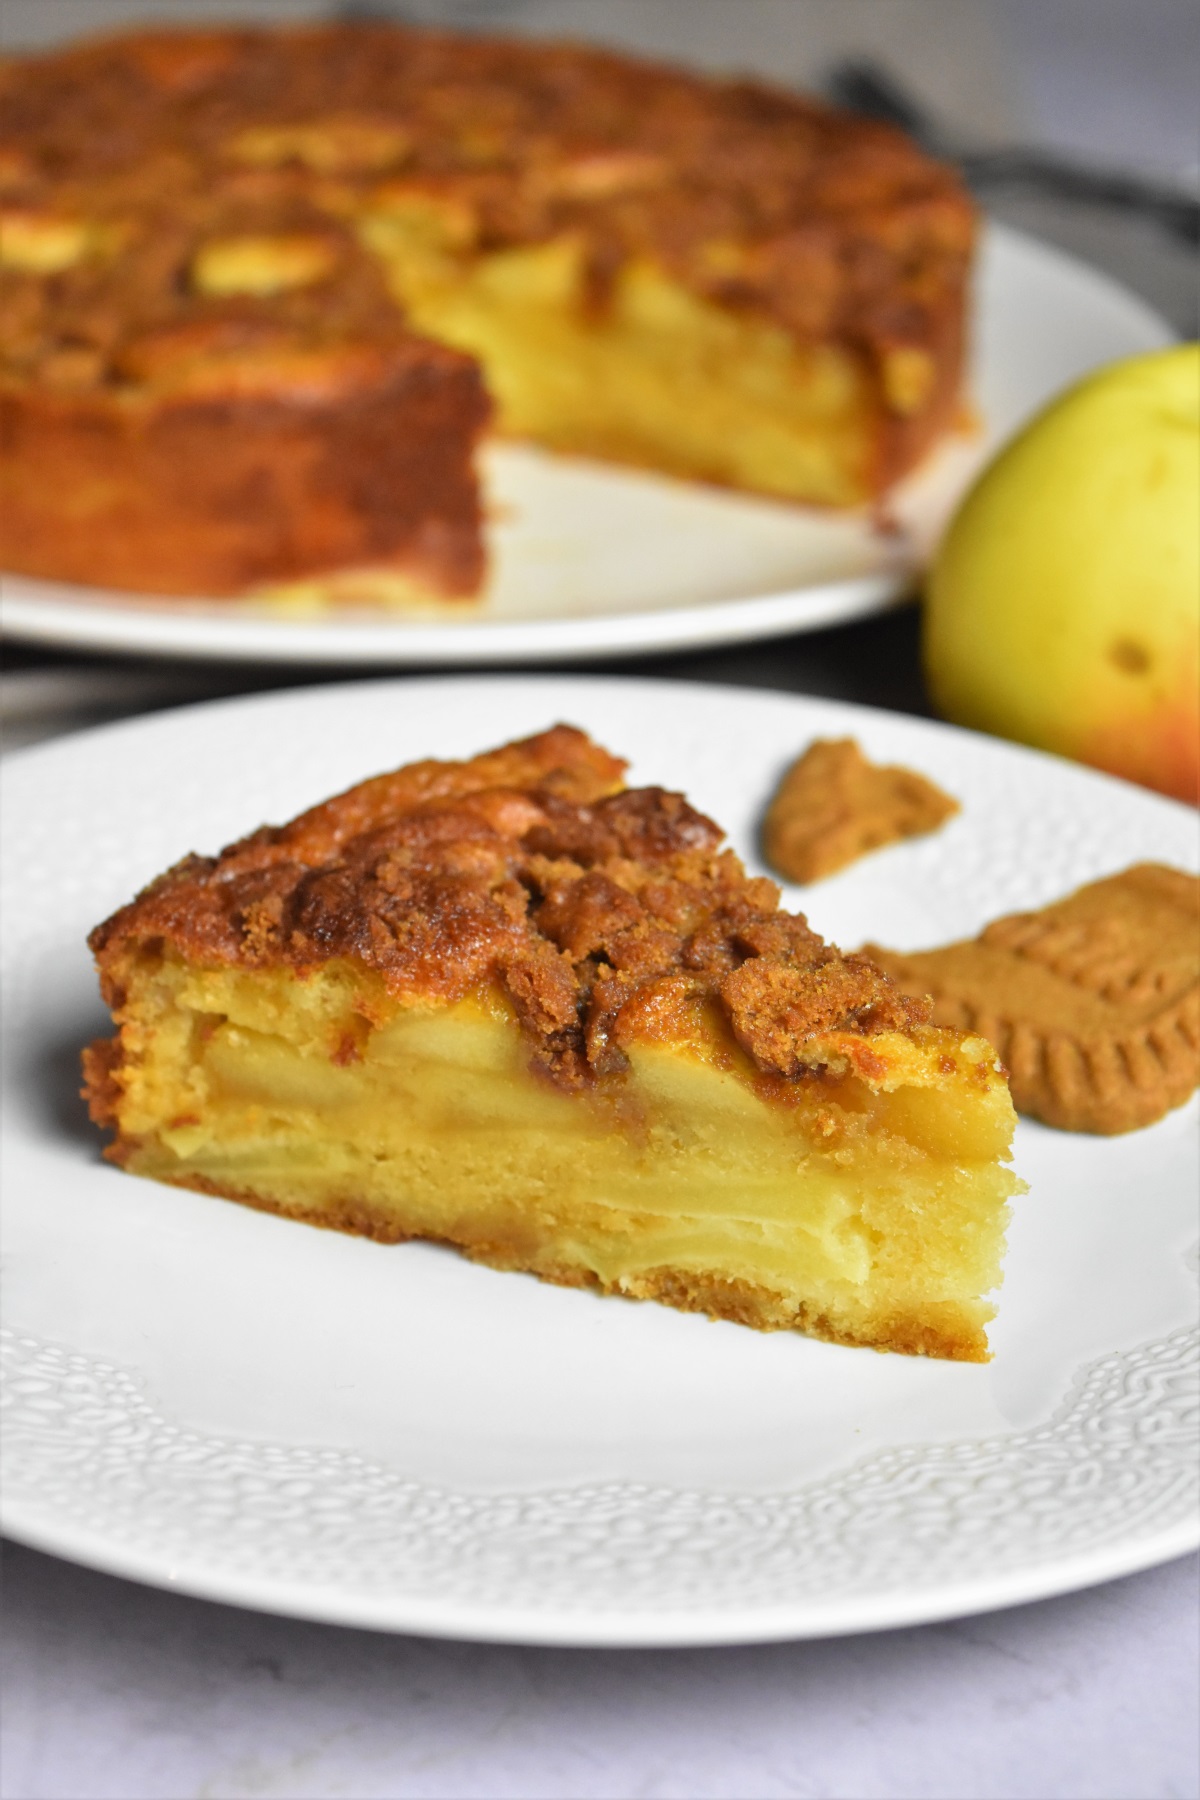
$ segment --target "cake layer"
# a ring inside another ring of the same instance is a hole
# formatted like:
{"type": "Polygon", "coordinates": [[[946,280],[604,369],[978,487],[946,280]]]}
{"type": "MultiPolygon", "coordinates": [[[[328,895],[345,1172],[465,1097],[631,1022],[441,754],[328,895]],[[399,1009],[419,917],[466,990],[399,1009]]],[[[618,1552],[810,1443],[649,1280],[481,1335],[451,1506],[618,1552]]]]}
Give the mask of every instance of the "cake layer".
{"type": "Polygon", "coordinates": [[[415,239],[400,196],[393,209],[385,201],[362,221],[364,239],[379,251],[405,313],[419,329],[480,359],[502,432],[559,449],[777,497],[850,507],[882,491],[950,421],[958,396],[958,345],[926,364],[931,389],[913,411],[882,405],[876,372],[846,343],[806,341],[777,321],[732,308],[694,290],[648,254],[630,261],[611,275],[602,315],[587,301],[586,243],[575,234],[489,255],[432,254],[426,230],[415,239]]]}
{"type": "Polygon", "coordinates": [[[299,1218],[386,1239],[437,1238],[492,1264],[644,1298],[670,1287],[675,1303],[710,1310],[712,1293],[724,1283],[737,1316],[766,1329],[799,1327],[838,1340],[968,1357],[983,1355],[988,1291],[997,1285],[1011,1174],[997,1165],[1011,1137],[1011,1106],[989,1045],[934,1030],[873,1040],[873,1075],[829,1070],[846,1051],[833,1037],[813,1046],[824,1066],[782,1096],[768,1085],[711,1008],[688,1040],[625,1039],[626,1068],[619,1082],[575,1093],[533,1075],[510,1001],[494,989],[438,1009],[398,1004],[347,965],[329,964],[306,978],[193,968],[170,956],[136,979],[124,1066],[119,1159],[133,1172],[233,1196],[299,1218]]]}

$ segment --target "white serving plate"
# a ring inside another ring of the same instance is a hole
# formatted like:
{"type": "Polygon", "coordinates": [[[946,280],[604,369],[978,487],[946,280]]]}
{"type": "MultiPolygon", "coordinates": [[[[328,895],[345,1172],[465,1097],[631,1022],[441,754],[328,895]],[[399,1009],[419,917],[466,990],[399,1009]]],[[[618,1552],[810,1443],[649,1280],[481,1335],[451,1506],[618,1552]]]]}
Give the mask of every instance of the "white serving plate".
{"type": "Polygon", "coordinates": [[[429,1245],[383,1247],[126,1176],[104,1164],[78,1097],[78,1048],[107,1025],[84,940],[87,930],[164,866],[414,756],[467,754],[567,717],[632,758],[631,779],[685,789],[754,864],[756,817],[782,767],[813,734],[855,734],[871,756],[920,768],[961,798],[964,812],[937,835],[890,849],[789,901],[838,942],[935,943],[1145,857],[1196,866],[1195,816],[1186,808],[1063,762],[939,725],[824,701],[679,684],[555,677],[481,677],[354,684],[196,707],[79,735],[11,757],[1,772],[5,836],[3,1526],[23,1542],[123,1575],[225,1601],[334,1622],[472,1638],[602,1645],[737,1642],[862,1630],[973,1612],[1082,1586],[1179,1554],[1197,1542],[1196,1102],[1128,1137],[1096,1140],[1021,1122],[1015,1160],[1031,1191],[1016,1203],[992,1362],[984,1367],[874,1354],[552,1287],[485,1269],[429,1245]]]}
{"type": "Polygon", "coordinates": [[[74,587],[12,575],[0,578],[0,628],[21,639],[66,647],[129,653],[292,663],[410,665],[504,663],[628,654],[747,641],[829,625],[883,609],[904,598],[957,500],[983,461],[1054,393],[1101,363],[1163,346],[1173,337],[1166,323],[1135,297],[1089,267],[1010,229],[992,225],[985,234],[978,274],[970,388],[983,425],[945,447],[892,497],[886,533],[868,514],[829,514],[514,446],[493,445],[484,456],[495,566],[482,603],[392,614],[343,610],[299,618],[247,602],[162,599],[74,587]]]}

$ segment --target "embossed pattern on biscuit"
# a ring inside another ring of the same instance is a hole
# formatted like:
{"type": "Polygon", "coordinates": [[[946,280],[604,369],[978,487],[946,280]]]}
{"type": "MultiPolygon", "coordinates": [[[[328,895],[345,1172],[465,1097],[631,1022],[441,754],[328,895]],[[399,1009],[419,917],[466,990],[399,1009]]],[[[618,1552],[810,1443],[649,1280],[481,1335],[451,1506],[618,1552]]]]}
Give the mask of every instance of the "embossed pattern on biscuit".
{"type": "Polygon", "coordinates": [[[1114,1135],[1151,1123],[1185,1100],[1200,1082],[1200,879],[1165,865],[1146,863],[1094,883],[1035,913],[1009,915],[988,925],[978,938],[910,955],[869,944],[866,952],[907,992],[933,996],[936,1023],[977,1031],[992,1042],[1010,1072],[1010,1085],[1017,1110],[1064,1129],[1114,1135]]]}

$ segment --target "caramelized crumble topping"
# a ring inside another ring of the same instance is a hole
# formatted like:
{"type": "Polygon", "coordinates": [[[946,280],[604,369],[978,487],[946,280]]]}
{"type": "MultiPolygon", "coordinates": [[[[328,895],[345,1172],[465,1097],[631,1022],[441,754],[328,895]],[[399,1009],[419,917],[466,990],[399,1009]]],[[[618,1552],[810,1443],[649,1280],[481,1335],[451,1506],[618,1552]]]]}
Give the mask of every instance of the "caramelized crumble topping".
{"type": "Polygon", "coordinates": [[[470,37],[364,23],[270,30],[150,31],[114,36],[1,66],[0,190],[10,251],[3,337],[14,374],[35,370],[73,391],[143,380],[150,361],[185,375],[188,357],[162,336],[195,321],[237,350],[260,327],[256,295],[230,292],[221,275],[233,240],[285,234],[293,250],[271,293],[271,331],[286,344],[394,334],[402,328],[371,256],[360,248],[351,224],[368,209],[424,204],[464,257],[567,238],[579,244],[590,305],[602,314],[623,266],[648,253],[700,297],[769,320],[806,340],[852,343],[885,367],[888,402],[903,414],[920,404],[930,369],[921,354],[939,343],[972,249],[973,211],[959,178],[896,130],[750,80],[717,81],[580,46],[470,37]]]}
{"type": "Polygon", "coordinates": [[[716,998],[738,1041],[765,1075],[796,1076],[805,1066],[805,1041],[838,1028],[867,1034],[906,1029],[929,1019],[928,1003],[904,996],[870,961],[833,950],[797,915],[782,913],[773,881],[749,877],[715,825],[675,792],[622,786],[623,765],[574,728],[562,726],[465,762],[422,762],[357,786],[281,827],[265,827],[213,857],[189,856],[93,932],[90,941],[104,972],[121,949],[169,945],[196,964],[307,969],[339,957],[376,970],[400,998],[449,1003],[492,981],[505,990],[531,1043],[533,1063],[568,1087],[623,1067],[622,1029],[669,1036],[703,998],[716,998]]]}

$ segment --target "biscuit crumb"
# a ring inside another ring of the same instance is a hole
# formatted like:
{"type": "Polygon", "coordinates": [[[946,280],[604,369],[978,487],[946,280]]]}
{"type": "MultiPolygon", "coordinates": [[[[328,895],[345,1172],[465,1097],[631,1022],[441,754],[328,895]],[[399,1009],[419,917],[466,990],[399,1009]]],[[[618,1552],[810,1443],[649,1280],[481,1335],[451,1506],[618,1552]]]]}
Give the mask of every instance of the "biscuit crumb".
{"type": "Polygon", "coordinates": [[[806,885],[837,872],[870,851],[911,836],[932,832],[961,809],[959,803],[925,777],[903,767],[871,764],[853,738],[814,741],[785,774],[767,811],[762,834],[763,853],[772,867],[790,881],[806,885]]]}

